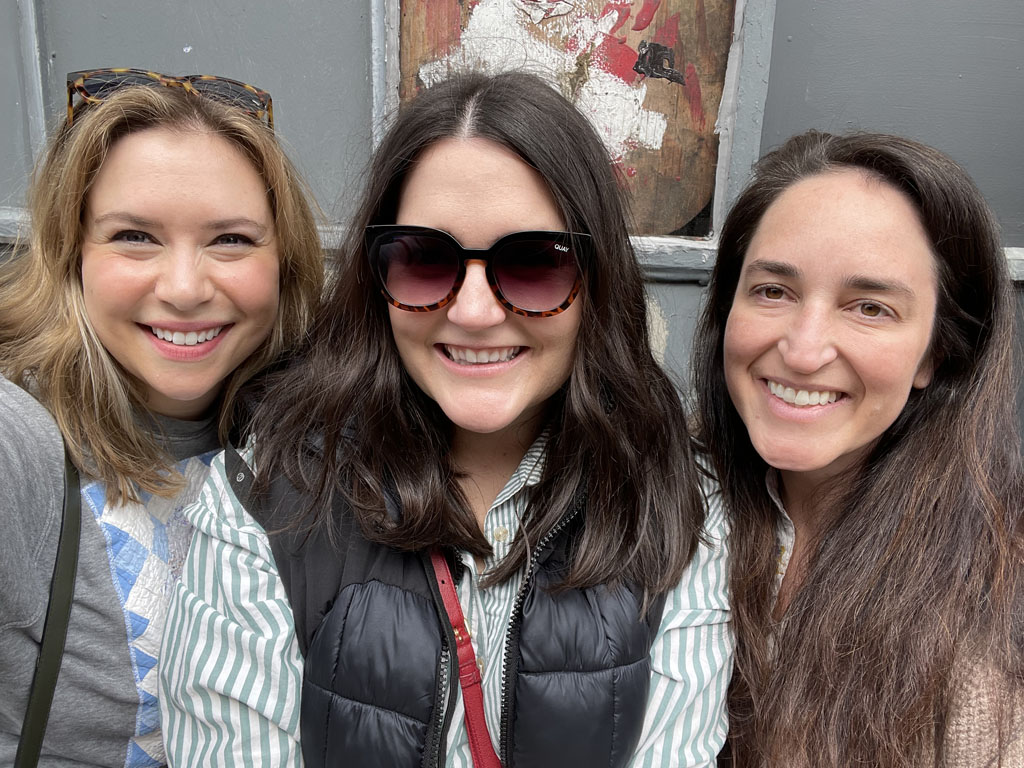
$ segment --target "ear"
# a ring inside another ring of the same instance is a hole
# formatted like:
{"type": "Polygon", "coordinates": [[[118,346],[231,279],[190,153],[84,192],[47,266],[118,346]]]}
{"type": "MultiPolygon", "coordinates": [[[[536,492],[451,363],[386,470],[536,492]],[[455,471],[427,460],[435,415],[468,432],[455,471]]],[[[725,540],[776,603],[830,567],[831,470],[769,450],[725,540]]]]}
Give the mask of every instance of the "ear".
{"type": "Polygon", "coordinates": [[[929,352],[921,362],[916,372],[912,383],[914,388],[920,389],[924,389],[931,383],[935,368],[935,363],[932,354],[929,352]]]}

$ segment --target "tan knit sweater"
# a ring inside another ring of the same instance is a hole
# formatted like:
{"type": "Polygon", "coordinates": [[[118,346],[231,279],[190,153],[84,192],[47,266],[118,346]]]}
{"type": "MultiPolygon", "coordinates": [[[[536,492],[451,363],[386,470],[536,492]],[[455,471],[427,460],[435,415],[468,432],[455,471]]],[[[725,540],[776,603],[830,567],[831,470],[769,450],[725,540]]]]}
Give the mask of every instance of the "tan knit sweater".
{"type": "Polygon", "coordinates": [[[942,758],[938,763],[933,749],[928,749],[922,756],[922,767],[963,768],[1024,768],[1024,691],[1011,689],[996,671],[988,664],[963,664],[959,674],[956,688],[959,692],[952,702],[949,723],[945,733],[942,758]],[[999,722],[1001,709],[1005,712],[1007,719],[1000,739],[999,722]]]}

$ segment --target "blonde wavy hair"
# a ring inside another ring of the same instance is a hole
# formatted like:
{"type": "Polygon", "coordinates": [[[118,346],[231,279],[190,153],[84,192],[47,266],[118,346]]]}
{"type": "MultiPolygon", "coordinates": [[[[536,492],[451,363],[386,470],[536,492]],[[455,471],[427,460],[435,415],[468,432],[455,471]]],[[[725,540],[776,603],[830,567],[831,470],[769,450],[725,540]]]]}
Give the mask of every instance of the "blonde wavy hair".
{"type": "Polygon", "coordinates": [[[87,195],[108,153],[122,136],[153,128],[220,135],[242,152],[265,182],[279,246],[279,312],[269,337],[224,381],[218,423],[222,443],[232,425],[236,396],[244,383],[303,339],[322,289],[323,267],[321,244],[305,186],[269,128],[237,108],[169,87],[128,87],[96,105],[78,104],[71,126],[65,121],[46,149],[32,177],[29,192],[31,231],[27,244],[19,241],[18,254],[0,269],[0,373],[33,392],[54,416],[73,462],[86,473],[104,482],[111,500],[139,500],[139,490],[172,497],[184,482],[153,430],[145,426],[147,411],[144,386],[121,366],[102,345],[85,312],[81,279],[82,220],[87,195]]]}

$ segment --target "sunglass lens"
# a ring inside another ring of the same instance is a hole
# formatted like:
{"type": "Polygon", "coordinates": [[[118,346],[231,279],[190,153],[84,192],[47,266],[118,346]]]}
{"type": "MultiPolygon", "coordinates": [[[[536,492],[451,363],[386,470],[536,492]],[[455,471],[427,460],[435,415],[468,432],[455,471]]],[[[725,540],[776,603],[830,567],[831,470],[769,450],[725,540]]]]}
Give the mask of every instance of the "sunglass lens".
{"type": "Polygon", "coordinates": [[[538,239],[534,240],[519,240],[504,247],[495,256],[493,264],[494,275],[502,294],[510,303],[523,310],[534,312],[550,311],[562,305],[569,296],[577,280],[578,266],[569,243],[550,240],[538,239]]]}
{"type": "Polygon", "coordinates": [[[106,99],[111,93],[128,86],[152,86],[159,85],[158,81],[144,74],[128,72],[108,72],[91,75],[82,80],[82,88],[92,97],[99,99],[106,99]]]}
{"type": "Polygon", "coordinates": [[[191,80],[192,87],[198,92],[205,96],[241,109],[252,114],[258,114],[265,106],[256,93],[250,91],[240,84],[235,83],[222,79],[211,78],[207,79],[199,77],[191,80]]]}
{"type": "Polygon", "coordinates": [[[412,234],[389,234],[378,240],[376,246],[378,251],[377,264],[380,278],[387,292],[395,301],[409,306],[420,307],[436,304],[446,298],[451,291],[459,270],[459,259],[450,244],[439,238],[412,234]]]}

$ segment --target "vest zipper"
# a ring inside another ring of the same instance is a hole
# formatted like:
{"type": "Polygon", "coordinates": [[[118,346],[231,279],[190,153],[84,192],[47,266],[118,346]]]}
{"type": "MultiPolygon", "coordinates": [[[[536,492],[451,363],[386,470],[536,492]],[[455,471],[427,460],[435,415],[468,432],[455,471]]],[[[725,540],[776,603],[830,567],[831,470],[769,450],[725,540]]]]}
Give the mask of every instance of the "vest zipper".
{"type": "Polygon", "coordinates": [[[506,768],[510,767],[509,756],[509,746],[511,739],[511,710],[513,693],[508,684],[510,662],[513,643],[517,646],[521,629],[521,610],[536,567],[543,552],[550,542],[578,515],[584,504],[586,493],[577,493],[573,509],[543,536],[534,549],[523,581],[518,592],[513,606],[510,625],[506,640],[502,665],[501,680],[502,700],[501,704],[500,747],[499,757],[502,764],[506,768]]]}
{"type": "Polygon", "coordinates": [[[435,691],[436,711],[432,733],[432,742],[424,754],[431,757],[425,765],[433,767],[440,765],[442,735],[447,731],[447,721],[450,714],[450,708],[446,706],[447,700],[446,691],[449,674],[450,653],[445,639],[445,644],[442,649],[439,667],[438,683],[435,691]]]}
{"type": "Polygon", "coordinates": [[[443,753],[446,742],[446,735],[450,725],[451,709],[448,705],[454,694],[454,688],[451,684],[457,678],[452,676],[451,649],[455,644],[454,631],[443,607],[438,584],[431,565],[429,551],[423,558],[428,583],[434,600],[435,606],[439,611],[439,620],[442,630],[442,646],[434,698],[435,702],[435,714],[430,736],[431,740],[424,751],[424,768],[434,768],[444,764],[443,753]]]}

